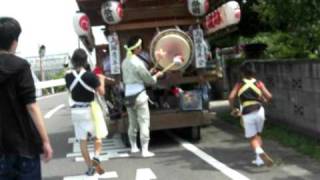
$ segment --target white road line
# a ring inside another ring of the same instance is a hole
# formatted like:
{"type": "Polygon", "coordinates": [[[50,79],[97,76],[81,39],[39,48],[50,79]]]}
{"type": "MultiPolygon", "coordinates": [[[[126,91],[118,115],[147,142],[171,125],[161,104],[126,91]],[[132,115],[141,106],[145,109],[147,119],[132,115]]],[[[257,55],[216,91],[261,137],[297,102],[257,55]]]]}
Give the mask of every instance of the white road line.
{"type": "Polygon", "coordinates": [[[191,152],[196,155],[204,161],[211,165],[211,166],[215,168],[233,180],[250,180],[249,178],[230,168],[228,166],[217,160],[200,149],[192,144],[176,136],[171,133],[167,133],[167,134],[182,145],[183,147],[191,152]]]}
{"type": "MultiPolygon", "coordinates": [[[[118,153],[120,152],[114,152],[116,151],[112,152],[108,151],[108,154],[104,155],[100,155],[100,161],[109,161],[107,160],[112,159],[127,158],[131,156],[127,153],[123,152],[118,153]]],[[[82,157],[75,157],[75,162],[84,162],[84,158],[82,157]]],[[[92,159],[93,155],[93,153],[91,157],[92,159]]]]}
{"type": "Polygon", "coordinates": [[[96,174],[93,176],[79,175],[81,176],[74,176],[64,177],[64,179],[62,180],[94,180],[114,178],[118,178],[118,176],[117,172],[113,171],[111,172],[107,172],[101,175],[96,174]]]}
{"type": "Polygon", "coordinates": [[[136,180],[146,180],[157,179],[156,175],[153,172],[150,168],[140,168],[142,169],[137,169],[136,176],[136,180]]]}
{"type": "MultiPolygon", "coordinates": [[[[103,143],[107,142],[105,143],[111,142],[118,141],[122,143],[121,137],[120,134],[116,134],[110,139],[102,139],[103,143]]],[[[70,144],[75,143],[79,143],[76,139],[75,137],[72,137],[68,138],[68,143],[70,144]]]]}
{"type": "MultiPolygon", "coordinates": [[[[129,153],[130,149],[125,146],[122,141],[120,135],[116,135],[111,139],[103,139],[102,144],[102,150],[100,158],[101,161],[106,161],[113,158],[120,158],[129,157],[128,151],[129,153]]],[[[66,154],[67,158],[74,158],[76,162],[80,162],[85,160],[81,157],[80,147],[80,143],[75,140],[77,139],[73,138],[68,138],[68,142],[73,144],[73,149],[72,153],[70,153],[66,154]]],[[[90,157],[92,157],[94,153],[94,146],[93,142],[89,142],[88,146],[88,150],[90,155],[90,157]]]]}
{"type": "MultiPolygon", "coordinates": [[[[131,150],[128,148],[110,149],[108,149],[106,150],[105,148],[101,148],[104,149],[101,152],[101,156],[104,155],[109,155],[113,154],[112,155],[116,153],[119,154],[118,156],[123,157],[125,153],[126,157],[130,156],[129,155],[128,152],[131,150]]],[[[65,156],[68,158],[72,158],[81,157],[81,152],[72,152],[74,153],[69,153],[65,156]]],[[[92,158],[94,154],[94,149],[92,148],[93,149],[88,149],[89,153],[89,154],[92,158]]],[[[116,158],[118,157],[114,155],[115,156],[109,157],[112,158],[116,158]]]]}
{"type": "Polygon", "coordinates": [[[42,100],[51,98],[62,95],[66,95],[68,93],[66,92],[60,92],[62,93],[58,93],[51,95],[39,97],[38,96],[37,100],[42,100]]]}
{"type": "MultiPolygon", "coordinates": [[[[102,139],[103,144],[113,144],[118,143],[113,139],[102,139]]],[[[78,144],[81,143],[74,138],[69,138],[68,144],[78,144]]],[[[87,142],[90,144],[93,144],[93,142],[91,141],[87,142]]]]}
{"type": "MultiPolygon", "coordinates": [[[[123,149],[127,149],[123,144],[123,146],[107,145],[103,144],[102,147],[102,149],[109,150],[115,150],[119,149],[117,150],[123,149]]],[[[73,152],[75,153],[79,153],[81,152],[80,147],[81,146],[75,146],[74,144],[73,152]]],[[[88,145],[88,150],[90,151],[94,151],[94,146],[92,145],[88,145]]]]}
{"type": "Polygon", "coordinates": [[[53,115],[55,113],[61,109],[65,107],[65,104],[62,104],[58,106],[51,110],[47,113],[45,114],[44,118],[47,119],[51,118],[53,115]]]}

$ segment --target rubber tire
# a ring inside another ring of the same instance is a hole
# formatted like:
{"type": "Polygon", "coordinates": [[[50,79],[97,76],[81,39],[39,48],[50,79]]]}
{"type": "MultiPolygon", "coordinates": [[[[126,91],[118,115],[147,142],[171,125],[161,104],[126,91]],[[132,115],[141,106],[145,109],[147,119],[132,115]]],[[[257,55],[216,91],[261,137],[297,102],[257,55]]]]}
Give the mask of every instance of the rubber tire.
{"type": "Polygon", "coordinates": [[[201,130],[200,126],[195,126],[197,127],[191,127],[189,128],[190,138],[192,141],[200,141],[201,139],[201,130]]]}
{"type": "Polygon", "coordinates": [[[213,100],[220,100],[224,99],[224,89],[223,80],[220,79],[210,84],[211,86],[211,94],[210,99],[213,100]]]}

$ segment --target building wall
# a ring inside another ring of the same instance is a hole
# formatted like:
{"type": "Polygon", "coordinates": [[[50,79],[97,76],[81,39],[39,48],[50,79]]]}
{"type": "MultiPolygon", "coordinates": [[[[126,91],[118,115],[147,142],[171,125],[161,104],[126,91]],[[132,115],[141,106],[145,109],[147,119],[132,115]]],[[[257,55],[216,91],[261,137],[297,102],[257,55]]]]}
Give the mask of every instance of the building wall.
{"type": "MultiPolygon", "coordinates": [[[[279,123],[283,123],[307,134],[315,134],[320,135],[320,62],[316,61],[304,61],[270,61],[266,62],[262,61],[256,61],[255,65],[257,72],[257,78],[263,80],[268,88],[273,94],[273,99],[271,103],[266,105],[266,114],[269,120],[273,121],[275,124],[279,123]]],[[[239,80],[239,65],[229,65],[227,74],[228,74],[229,84],[231,88],[235,82],[239,80]]]]}

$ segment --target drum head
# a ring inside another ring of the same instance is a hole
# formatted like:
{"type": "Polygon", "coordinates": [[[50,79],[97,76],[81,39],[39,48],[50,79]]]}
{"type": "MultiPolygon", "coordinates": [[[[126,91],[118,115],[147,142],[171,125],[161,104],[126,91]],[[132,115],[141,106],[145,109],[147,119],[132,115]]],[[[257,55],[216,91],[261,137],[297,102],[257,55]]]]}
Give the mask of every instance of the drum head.
{"type": "Polygon", "coordinates": [[[151,43],[150,53],[152,60],[157,66],[157,67],[164,68],[170,65],[173,61],[174,57],[179,56],[181,56],[183,61],[179,64],[177,64],[170,69],[171,70],[182,70],[186,68],[190,65],[193,53],[192,48],[193,50],[193,44],[191,38],[184,32],[180,30],[176,29],[168,29],[157,34],[153,39],[151,43]]]}

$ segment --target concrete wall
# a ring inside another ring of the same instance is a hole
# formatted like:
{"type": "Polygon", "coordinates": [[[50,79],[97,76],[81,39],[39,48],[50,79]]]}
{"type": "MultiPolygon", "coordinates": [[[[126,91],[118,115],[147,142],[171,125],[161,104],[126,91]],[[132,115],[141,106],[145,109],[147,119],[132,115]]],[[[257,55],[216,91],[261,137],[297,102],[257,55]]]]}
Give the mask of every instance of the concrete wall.
{"type": "MultiPolygon", "coordinates": [[[[262,61],[256,61],[255,65],[257,72],[257,78],[264,81],[268,89],[273,93],[273,99],[271,104],[265,105],[268,119],[276,123],[284,123],[296,129],[306,133],[314,135],[315,134],[320,135],[320,62],[316,61],[270,61],[266,62],[262,61]]],[[[239,65],[229,65],[227,75],[228,73],[230,88],[239,78],[239,65]]]]}

